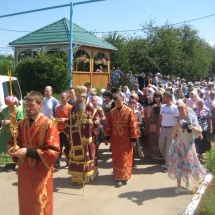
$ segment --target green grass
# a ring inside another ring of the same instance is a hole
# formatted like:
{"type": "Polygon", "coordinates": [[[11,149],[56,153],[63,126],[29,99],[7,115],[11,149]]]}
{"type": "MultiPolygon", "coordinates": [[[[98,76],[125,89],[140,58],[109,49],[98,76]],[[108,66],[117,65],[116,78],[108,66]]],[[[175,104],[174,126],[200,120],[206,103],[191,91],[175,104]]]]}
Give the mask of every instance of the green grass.
{"type": "Polygon", "coordinates": [[[209,184],[205,193],[202,197],[200,204],[197,210],[196,215],[214,215],[215,213],[215,179],[213,178],[210,184],[209,184]]]}
{"type": "MultiPolygon", "coordinates": [[[[196,215],[215,215],[215,178],[213,178],[211,182],[208,186],[205,193],[203,195],[198,208],[196,212],[196,215]]],[[[214,173],[215,171],[215,150],[214,148],[208,152],[204,155],[203,161],[205,164],[205,166],[209,171],[214,173]]]]}

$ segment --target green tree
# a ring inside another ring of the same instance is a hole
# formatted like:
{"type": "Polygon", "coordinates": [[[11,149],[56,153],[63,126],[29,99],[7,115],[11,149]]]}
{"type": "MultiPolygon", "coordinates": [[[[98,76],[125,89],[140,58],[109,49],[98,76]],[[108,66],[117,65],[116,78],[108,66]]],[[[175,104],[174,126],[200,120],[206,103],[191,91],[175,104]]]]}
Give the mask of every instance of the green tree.
{"type": "Polygon", "coordinates": [[[125,48],[126,50],[127,38],[120,34],[116,31],[117,32],[110,33],[106,36],[103,39],[114,46],[119,50],[117,51],[112,51],[110,56],[111,66],[119,67],[123,70],[125,70],[127,66],[126,53],[125,48]]]}
{"type": "Polygon", "coordinates": [[[156,57],[155,60],[157,67],[158,71],[165,75],[174,75],[174,74],[178,69],[180,58],[180,52],[181,54],[180,47],[180,30],[175,28],[171,26],[166,25],[163,27],[153,29],[155,30],[155,32],[153,52],[156,57]]]}
{"type": "Polygon", "coordinates": [[[11,55],[0,55],[0,75],[8,75],[8,70],[9,70],[13,71],[14,69],[14,57],[11,55]]]}
{"type": "Polygon", "coordinates": [[[188,80],[198,80],[207,77],[209,73],[215,71],[215,58],[214,49],[203,39],[199,37],[197,30],[188,25],[183,25],[178,28],[167,23],[163,26],[159,27],[155,26],[155,22],[152,20],[149,22],[142,26],[142,36],[128,36],[126,37],[121,35],[117,32],[111,33],[106,37],[104,39],[111,44],[118,48],[118,51],[111,52],[111,61],[113,66],[119,66],[124,70],[132,70],[134,73],[147,72],[154,74],[158,72],[162,73],[163,75],[178,76],[185,78],[188,80]]]}
{"type": "Polygon", "coordinates": [[[198,32],[194,29],[192,29],[190,25],[185,25],[180,28],[180,30],[182,34],[180,40],[181,38],[180,44],[181,42],[181,58],[180,67],[178,72],[181,76],[185,77],[190,80],[198,80],[207,76],[209,71],[210,70],[212,66],[213,54],[213,48],[204,40],[198,36],[198,32]]]}
{"type": "Polygon", "coordinates": [[[22,91],[24,94],[32,90],[34,90],[42,92],[44,91],[45,86],[52,86],[54,93],[59,93],[67,89],[68,85],[69,77],[69,72],[67,63],[65,62],[60,58],[53,54],[54,55],[40,55],[34,58],[27,57],[20,62],[16,68],[16,73],[20,83],[22,91]]]}
{"type": "Polygon", "coordinates": [[[207,77],[208,71],[211,71],[213,58],[214,49],[204,40],[198,36],[198,32],[189,25],[184,25],[180,27],[176,27],[172,26],[167,23],[161,27],[155,27],[153,21],[149,21],[151,22],[142,27],[144,35],[143,36],[133,37],[127,38],[127,42],[125,45],[124,50],[125,62],[128,62],[126,66],[129,65],[129,69],[135,73],[142,72],[149,72],[153,74],[160,72],[165,75],[185,77],[188,80],[198,80],[202,78],[207,77]]]}
{"type": "Polygon", "coordinates": [[[215,50],[213,47],[212,53],[213,51],[212,64],[212,68],[209,70],[208,77],[215,78],[215,50]]]}

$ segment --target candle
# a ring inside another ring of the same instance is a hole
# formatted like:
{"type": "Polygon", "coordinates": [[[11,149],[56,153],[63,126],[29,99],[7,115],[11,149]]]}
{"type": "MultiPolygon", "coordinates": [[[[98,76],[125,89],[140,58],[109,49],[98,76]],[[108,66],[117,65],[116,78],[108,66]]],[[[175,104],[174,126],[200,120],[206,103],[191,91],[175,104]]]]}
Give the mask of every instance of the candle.
{"type": "Polygon", "coordinates": [[[12,82],[11,78],[12,74],[11,70],[8,70],[9,82],[9,86],[10,90],[9,88],[10,92],[10,96],[13,96],[12,89],[12,82]]]}

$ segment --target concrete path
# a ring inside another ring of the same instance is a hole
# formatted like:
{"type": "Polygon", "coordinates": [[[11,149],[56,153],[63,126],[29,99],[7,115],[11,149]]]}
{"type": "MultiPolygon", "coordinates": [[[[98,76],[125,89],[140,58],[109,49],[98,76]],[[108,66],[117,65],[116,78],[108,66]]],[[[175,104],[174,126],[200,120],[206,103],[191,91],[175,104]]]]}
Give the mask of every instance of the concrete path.
{"type": "MultiPolygon", "coordinates": [[[[54,173],[54,215],[69,215],[73,214],[80,215],[139,215],[176,215],[183,214],[192,197],[191,187],[190,191],[183,187],[181,194],[177,196],[174,192],[176,181],[170,180],[167,175],[167,173],[162,173],[162,164],[151,164],[145,160],[136,159],[135,161],[136,167],[133,168],[133,174],[127,185],[116,189],[113,176],[111,154],[108,150],[108,146],[101,145],[100,149],[99,170],[99,178],[92,184],[87,184],[84,189],[84,196],[82,186],[74,186],[70,183],[71,179],[64,167],[58,172],[54,173]]],[[[0,215],[14,215],[18,214],[17,181],[17,176],[16,172],[7,173],[3,172],[3,166],[0,165],[0,215]]],[[[62,165],[66,164],[62,161],[62,165]]]]}

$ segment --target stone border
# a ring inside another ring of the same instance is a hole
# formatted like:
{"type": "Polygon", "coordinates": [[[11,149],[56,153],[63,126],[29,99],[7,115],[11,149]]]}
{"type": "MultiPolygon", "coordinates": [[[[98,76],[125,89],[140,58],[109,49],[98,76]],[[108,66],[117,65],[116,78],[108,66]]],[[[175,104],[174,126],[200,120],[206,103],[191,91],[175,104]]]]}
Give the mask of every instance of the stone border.
{"type": "Polygon", "coordinates": [[[199,188],[196,193],[193,197],[191,201],[187,207],[184,213],[182,214],[185,215],[193,215],[197,208],[202,197],[202,196],[204,193],[207,187],[211,181],[213,177],[214,176],[210,173],[208,173],[204,179],[202,183],[199,187],[199,188]]]}

